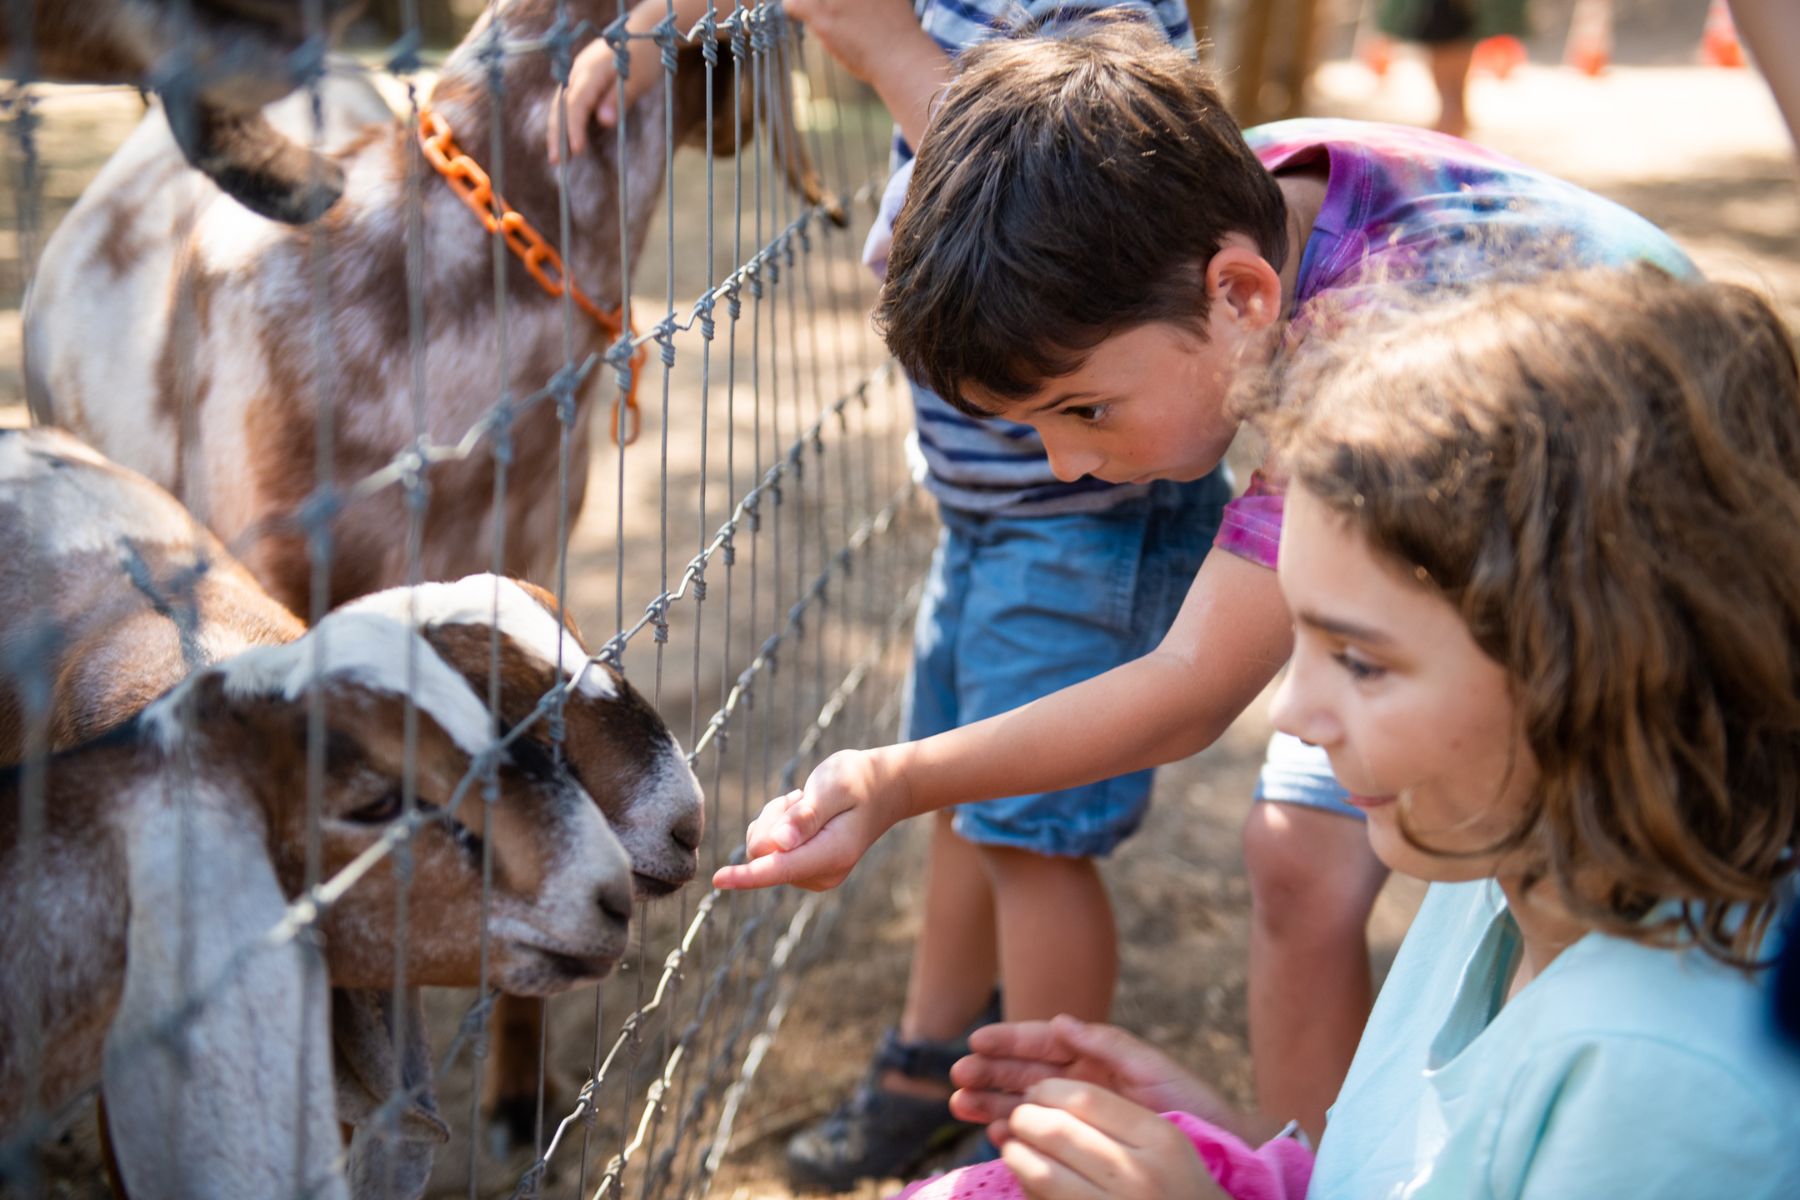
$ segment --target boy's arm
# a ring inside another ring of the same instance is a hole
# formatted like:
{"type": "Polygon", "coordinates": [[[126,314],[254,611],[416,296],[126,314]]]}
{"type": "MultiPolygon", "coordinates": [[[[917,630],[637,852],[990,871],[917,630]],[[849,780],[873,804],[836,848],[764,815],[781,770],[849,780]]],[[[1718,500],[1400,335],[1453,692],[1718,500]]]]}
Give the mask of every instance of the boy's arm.
{"type": "Polygon", "coordinates": [[[921,27],[909,0],[786,0],[786,14],[803,22],[811,34],[855,77],[870,84],[877,91],[908,143],[917,148],[924,134],[933,98],[951,76],[951,60],[921,27]]]}
{"type": "Polygon", "coordinates": [[[722,868],[713,879],[720,887],[755,887],[789,883],[814,889],[836,886],[871,844],[900,819],[962,803],[1073,787],[1186,757],[1210,744],[1258,694],[1289,656],[1292,626],[1272,571],[1223,551],[1208,555],[1173,626],[1156,651],[1010,712],[919,741],[834,755],[813,772],[805,788],[771,801],[746,834],[748,863],[722,868]]]}

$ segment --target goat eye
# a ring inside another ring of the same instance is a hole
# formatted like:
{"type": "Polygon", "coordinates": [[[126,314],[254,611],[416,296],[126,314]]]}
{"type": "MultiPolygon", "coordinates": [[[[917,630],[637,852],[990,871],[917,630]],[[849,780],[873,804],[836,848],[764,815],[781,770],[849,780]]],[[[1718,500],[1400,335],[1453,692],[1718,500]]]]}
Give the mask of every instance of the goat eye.
{"type": "Polygon", "coordinates": [[[385,824],[397,818],[402,812],[402,797],[399,789],[393,789],[384,794],[376,801],[345,814],[343,819],[353,823],[369,825],[385,824]]]}

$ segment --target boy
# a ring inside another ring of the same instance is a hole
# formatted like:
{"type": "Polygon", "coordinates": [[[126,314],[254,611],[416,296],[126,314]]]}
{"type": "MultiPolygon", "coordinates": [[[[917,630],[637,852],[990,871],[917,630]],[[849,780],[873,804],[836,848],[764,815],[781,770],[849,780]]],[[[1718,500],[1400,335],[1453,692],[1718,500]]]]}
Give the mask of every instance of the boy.
{"type": "MultiPolygon", "coordinates": [[[[1231,485],[1222,468],[1192,482],[1125,486],[1057,478],[1032,430],[959,412],[929,390],[914,386],[918,443],[944,526],[919,615],[901,733],[914,740],[1004,711],[1146,653],[1165,634],[1215,531],[1231,485]]],[[[1150,773],[1006,798],[942,814],[933,826],[920,929],[902,1018],[875,1053],[867,1083],[832,1113],[790,1141],[788,1159],[800,1183],[846,1189],[861,1177],[909,1174],[941,1141],[961,1131],[948,1110],[948,1066],[965,1052],[968,1028],[995,1018],[996,982],[1007,1019],[1046,1018],[1063,1011],[1102,1021],[1108,1014],[1117,971],[1116,933],[1106,892],[1094,862],[1136,829],[1149,803],[1150,773]]],[[[921,0],[790,0],[784,8],[853,73],[873,85],[896,120],[895,163],[908,162],[928,122],[931,102],[950,76],[951,55],[996,33],[1009,14],[1075,20],[1088,10],[1051,0],[921,0]]],[[[586,149],[589,113],[604,127],[616,123],[617,80],[610,46],[596,41],[576,59],[568,88],[570,150],[586,149]]],[[[1194,39],[1182,0],[1157,0],[1137,7],[1162,35],[1191,54],[1194,39]]],[[[633,32],[648,32],[671,11],[666,0],[643,0],[626,18],[633,32]]],[[[660,83],[660,72],[635,70],[626,76],[625,103],[660,83]]],[[[684,33],[706,12],[704,2],[676,0],[675,23],[684,33]]],[[[558,157],[560,130],[551,120],[551,158],[558,157]]]]}
{"type": "MultiPolygon", "coordinates": [[[[1645,259],[1682,274],[1692,268],[1665,235],[1614,204],[1463,142],[1420,131],[1341,121],[1294,121],[1239,133],[1196,65],[1136,22],[1107,15],[1067,35],[987,43],[968,52],[930,125],[898,223],[877,319],[902,366],[965,411],[1026,423],[1040,434],[1058,478],[1132,482],[1193,479],[1213,470],[1237,430],[1224,398],[1243,365],[1264,365],[1280,343],[1386,283],[1445,288],[1484,276],[1645,259]]],[[[1228,508],[1217,540],[1168,635],[1153,653],[1013,712],[917,742],[832,756],[799,791],[773,801],[748,831],[749,863],[717,873],[719,886],[834,886],[880,833],[902,817],[1021,789],[1050,790],[1174,760],[1209,745],[1287,660],[1292,635],[1272,571],[1281,518],[1280,491],[1260,476],[1228,508]]],[[[1321,756],[1291,739],[1276,739],[1244,837],[1253,901],[1250,999],[1252,1048],[1261,1108],[1319,1133],[1371,1003],[1364,923],[1384,875],[1321,756]]]]}

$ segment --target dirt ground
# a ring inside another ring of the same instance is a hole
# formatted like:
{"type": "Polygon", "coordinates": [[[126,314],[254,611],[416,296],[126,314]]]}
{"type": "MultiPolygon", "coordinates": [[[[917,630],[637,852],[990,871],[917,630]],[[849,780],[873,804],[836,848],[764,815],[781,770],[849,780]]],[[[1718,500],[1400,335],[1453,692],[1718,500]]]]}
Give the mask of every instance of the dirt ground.
{"type": "MultiPolygon", "coordinates": [[[[1800,322],[1800,205],[1786,132],[1755,75],[1683,65],[1664,39],[1593,80],[1547,65],[1527,65],[1506,81],[1478,78],[1472,97],[1476,139],[1622,201],[1670,231],[1710,274],[1761,286],[1800,322]]],[[[1148,827],[1104,866],[1118,918],[1123,966],[1114,1019],[1162,1045],[1241,1102],[1251,1100],[1245,1029],[1245,951],[1248,896],[1236,840],[1269,726],[1260,702],[1210,750],[1161,772],[1148,827]]],[[[780,1149],[789,1132],[831,1106],[861,1075],[870,1047],[900,1009],[919,887],[918,831],[899,831],[847,901],[824,903],[783,1021],[744,1100],[713,1193],[743,1200],[789,1198],[780,1149]]],[[[723,516],[719,439],[710,453],[713,493],[705,513],[693,503],[701,459],[680,430],[697,418],[693,389],[677,380],[671,403],[671,473],[633,466],[622,483],[614,455],[598,455],[589,510],[572,544],[570,596],[589,630],[612,630],[620,607],[632,621],[672,563],[675,573],[723,516]],[[658,512],[680,531],[663,551],[658,512]]],[[[654,986],[663,955],[701,900],[697,884],[647,913],[643,950],[600,994],[582,993],[554,1003],[549,1084],[563,1111],[590,1064],[597,1024],[609,1029],[654,986]]],[[[654,679],[662,708],[685,738],[697,730],[784,605],[799,595],[797,582],[747,618],[740,609],[736,648],[726,657],[715,618],[695,654],[690,618],[678,611],[665,662],[640,638],[630,651],[634,678],[654,679]]],[[[130,97],[72,92],[45,108],[43,202],[46,230],[136,116],[130,97]]],[[[929,513],[904,517],[881,562],[880,596],[865,589],[817,659],[813,689],[796,686],[795,711],[814,711],[827,676],[873,646],[873,632],[919,566],[929,537],[929,513]]],[[[1404,51],[1383,81],[1352,61],[1329,61],[1315,77],[1313,113],[1421,122],[1433,111],[1424,66],[1404,51]]],[[[808,327],[835,366],[811,382],[809,405],[876,361],[859,313],[868,296],[847,259],[848,241],[815,278],[824,300],[808,327]]],[[[468,1184],[468,1079],[452,1073],[439,1090],[458,1140],[440,1154],[433,1195],[507,1195],[530,1154],[493,1161],[478,1144],[477,1183],[468,1184]]],[[[851,435],[856,470],[885,485],[900,482],[892,453],[906,416],[890,393],[851,435]]],[[[19,245],[14,224],[0,275],[0,404],[18,421],[17,296],[19,245]]],[[[546,1194],[592,1194],[597,1164],[616,1149],[617,1127],[635,1119],[635,1100],[621,1093],[606,1103],[609,1128],[584,1175],[558,1165],[546,1194]]],[[[1416,886],[1393,883],[1370,927],[1378,964],[1391,956],[1418,896],[1416,886]]],[[[898,659],[890,653],[854,706],[855,726],[877,732],[890,719],[898,659]]],[[[822,492],[792,510],[796,532],[809,520],[839,520],[845,493],[822,492]]],[[[742,784],[714,815],[719,854],[742,833],[742,784]]],[[[434,1028],[447,1037],[470,998],[454,994],[433,999],[434,1028]]],[[[659,310],[664,300],[657,262],[638,277],[639,305],[659,310]]],[[[675,290],[686,298],[700,287],[685,248],[675,290]]],[[[699,166],[689,155],[678,194],[691,197],[699,166]]],[[[781,924],[796,910],[792,897],[766,915],[781,924]]],[[[17,198],[0,196],[0,219],[11,222],[17,198]]],[[[736,436],[744,446],[753,426],[740,411],[736,436]]],[[[664,422],[653,411],[645,442],[660,436],[664,422]]],[[[879,1196],[889,1188],[872,1183],[860,1195],[879,1196]]]]}

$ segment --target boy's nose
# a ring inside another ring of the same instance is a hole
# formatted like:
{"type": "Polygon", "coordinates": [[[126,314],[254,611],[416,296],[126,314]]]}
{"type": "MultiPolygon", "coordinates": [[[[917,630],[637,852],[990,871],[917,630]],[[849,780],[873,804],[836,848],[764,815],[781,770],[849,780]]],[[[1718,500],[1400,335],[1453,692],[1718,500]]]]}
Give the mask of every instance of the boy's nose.
{"type": "Polygon", "coordinates": [[[1046,440],[1045,449],[1053,474],[1062,482],[1074,482],[1098,470],[1103,463],[1101,455],[1058,447],[1046,440]]]}

